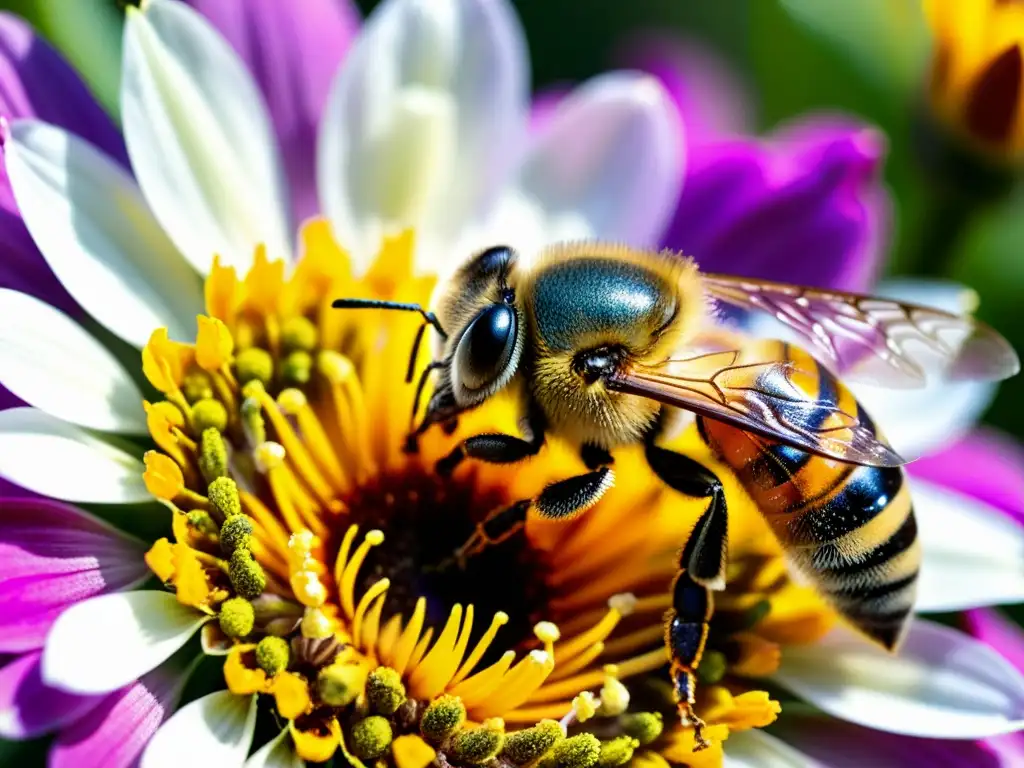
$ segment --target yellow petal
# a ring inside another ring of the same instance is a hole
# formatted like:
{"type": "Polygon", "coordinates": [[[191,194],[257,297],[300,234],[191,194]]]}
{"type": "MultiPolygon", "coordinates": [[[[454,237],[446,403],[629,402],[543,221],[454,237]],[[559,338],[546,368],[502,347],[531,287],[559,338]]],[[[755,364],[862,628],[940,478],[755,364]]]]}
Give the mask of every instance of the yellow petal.
{"type": "Polygon", "coordinates": [[[158,499],[173,500],[183,488],[184,480],[180,467],[169,457],[156,451],[149,451],[144,454],[145,470],[143,478],[148,491],[158,499]]]}
{"type": "Polygon", "coordinates": [[[332,719],[327,725],[327,733],[304,731],[297,728],[294,721],[289,721],[289,728],[298,756],[305,760],[313,762],[326,762],[335,752],[341,742],[341,729],[336,719],[332,719]]]}
{"type": "Polygon", "coordinates": [[[180,543],[173,545],[173,552],[175,573],[173,579],[176,590],[176,597],[180,603],[196,607],[204,605],[208,601],[210,586],[205,570],[192,549],[186,545],[180,543]]]}
{"type": "Polygon", "coordinates": [[[174,573],[173,552],[173,547],[167,538],[162,538],[156,541],[144,557],[145,562],[152,572],[164,583],[170,582],[174,573]]]}
{"type": "Polygon", "coordinates": [[[400,736],[393,741],[391,746],[393,759],[398,768],[426,768],[436,757],[436,751],[418,736],[411,734],[400,736]]]}
{"type": "Polygon", "coordinates": [[[284,261],[280,259],[269,261],[264,244],[257,247],[253,264],[251,268],[244,279],[245,297],[245,307],[265,316],[276,315],[281,301],[284,282],[284,261]]]}
{"type": "Polygon", "coordinates": [[[234,345],[232,336],[224,322],[218,319],[201,315],[197,316],[198,328],[196,347],[196,360],[200,367],[210,372],[218,371],[230,361],[234,345]]]}
{"type": "Polygon", "coordinates": [[[266,674],[263,670],[257,667],[249,667],[245,661],[245,654],[251,654],[256,645],[236,645],[228,652],[223,669],[225,680],[229,690],[233,693],[239,695],[246,695],[265,692],[268,686],[266,674]]]}
{"type": "Polygon", "coordinates": [[[221,266],[219,256],[215,256],[212,269],[205,282],[205,304],[208,315],[219,319],[230,326],[234,323],[239,295],[239,285],[236,272],[233,266],[221,266]]]}
{"type": "Polygon", "coordinates": [[[147,379],[155,388],[164,393],[176,391],[180,386],[189,367],[194,359],[194,349],[189,345],[169,340],[167,328],[157,328],[152,334],[142,352],[143,372],[147,379]]]}
{"type": "Polygon", "coordinates": [[[271,688],[278,711],[286,719],[291,720],[311,710],[311,702],[308,685],[304,679],[292,672],[283,672],[276,675],[272,681],[271,688]]]}

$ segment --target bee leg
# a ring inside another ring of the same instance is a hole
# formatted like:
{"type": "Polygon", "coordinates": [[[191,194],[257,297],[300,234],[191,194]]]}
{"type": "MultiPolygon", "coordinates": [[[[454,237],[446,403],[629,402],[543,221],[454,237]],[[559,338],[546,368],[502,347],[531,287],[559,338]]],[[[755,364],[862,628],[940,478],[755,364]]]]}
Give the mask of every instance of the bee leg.
{"type": "Polygon", "coordinates": [[[526,439],[504,434],[486,434],[474,436],[466,439],[436,463],[435,470],[439,475],[448,476],[467,458],[472,458],[489,463],[498,464],[515,463],[535,455],[539,452],[544,443],[544,431],[539,417],[535,415],[528,418],[526,432],[530,436],[526,439]]]}
{"type": "Polygon", "coordinates": [[[469,558],[478,554],[488,547],[502,543],[518,532],[524,527],[529,510],[533,508],[543,517],[549,519],[564,519],[576,516],[595,504],[614,482],[614,475],[610,467],[603,467],[594,471],[550,484],[535,498],[520,500],[509,506],[493,511],[479,524],[466,542],[453,553],[453,561],[463,568],[469,558]]]}
{"type": "Polygon", "coordinates": [[[724,589],[728,516],[723,486],[714,473],[689,457],[654,445],[652,440],[648,440],[646,454],[649,466],[666,485],[683,494],[709,500],[708,506],[697,522],[679,558],[679,572],[673,584],[673,604],[666,617],[666,645],[671,661],[671,676],[680,718],[683,724],[694,727],[695,751],[709,746],[703,735],[704,722],[694,712],[696,681],[695,671],[700,662],[706,644],[713,607],[712,589],[724,589]]]}

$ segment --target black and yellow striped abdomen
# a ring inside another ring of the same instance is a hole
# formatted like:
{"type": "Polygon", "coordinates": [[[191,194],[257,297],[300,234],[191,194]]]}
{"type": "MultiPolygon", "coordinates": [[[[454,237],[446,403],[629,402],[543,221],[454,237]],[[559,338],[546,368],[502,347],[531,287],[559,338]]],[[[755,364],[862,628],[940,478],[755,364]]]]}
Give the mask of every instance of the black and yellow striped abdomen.
{"type": "MultiPolygon", "coordinates": [[[[903,469],[860,466],[814,455],[709,419],[698,418],[699,433],[715,454],[732,469],[798,567],[813,579],[821,593],[854,626],[889,649],[897,645],[913,608],[920,557],[916,525],[903,469]]],[[[817,404],[832,404],[847,413],[856,413],[863,424],[871,423],[850,392],[800,350],[784,344],[785,353],[797,359],[803,370],[818,369],[817,404]]],[[[826,410],[808,402],[808,408],[794,408],[812,431],[828,427],[826,410]]]]}

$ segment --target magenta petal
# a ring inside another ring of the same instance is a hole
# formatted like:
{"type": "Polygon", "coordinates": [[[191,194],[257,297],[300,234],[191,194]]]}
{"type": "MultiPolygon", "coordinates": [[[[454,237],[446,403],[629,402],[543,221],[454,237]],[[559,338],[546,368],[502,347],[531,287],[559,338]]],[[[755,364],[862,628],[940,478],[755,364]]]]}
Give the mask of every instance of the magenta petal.
{"type": "Polygon", "coordinates": [[[0,669],[0,737],[17,740],[33,738],[57,729],[80,718],[99,703],[103,697],[73,695],[46,686],[41,679],[41,651],[20,657],[0,669]]]}
{"type": "Polygon", "coordinates": [[[968,611],[965,617],[967,628],[972,635],[997,651],[1024,674],[1024,630],[1006,618],[996,609],[985,608],[968,611]]]}
{"type": "Polygon", "coordinates": [[[693,148],[681,199],[664,244],[694,257],[704,270],[793,283],[862,291],[873,282],[879,267],[888,206],[879,175],[885,145],[878,131],[843,121],[818,119],[776,134],[770,141],[732,140],[693,148]]]}
{"type": "Polygon", "coordinates": [[[1024,448],[1012,438],[989,427],[975,430],[943,450],[916,461],[907,467],[912,475],[980,500],[1004,512],[1024,526],[1024,448]]]}
{"type": "Polygon", "coordinates": [[[143,545],[73,507],[44,499],[0,499],[0,651],[19,652],[41,647],[47,631],[61,611],[73,603],[100,594],[125,588],[147,576],[143,545]]]}
{"type": "Polygon", "coordinates": [[[48,764],[49,768],[81,768],[85,766],[102,766],[106,768],[123,768],[134,765],[148,741],[176,707],[187,674],[173,661],[142,677],[139,681],[109,695],[89,713],[68,727],[62,730],[51,749],[48,764]]]}
{"type": "MultiPolygon", "coordinates": [[[[127,156],[121,137],[113,122],[95,100],[81,79],[68,63],[23,20],[11,14],[0,12],[0,116],[8,120],[33,117],[52,123],[82,136],[127,166],[127,156]]],[[[5,169],[0,168],[0,285],[29,293],[71,313],[79,313],[77,305],[62,287],[38,252],[17,210],[5,169]]]]}
{"type": "Polygon", "coordinates": [[[291,191],[295,221],[300,222],[318,212],[315,178],[315,153],[317,130],[331,81],[359,25],[358,10],[350,0],[305,0],[286,2],[279,0],[188,0],[189,4],[208,17],[246,62],[266,98],[281,146],[291,191]]]}

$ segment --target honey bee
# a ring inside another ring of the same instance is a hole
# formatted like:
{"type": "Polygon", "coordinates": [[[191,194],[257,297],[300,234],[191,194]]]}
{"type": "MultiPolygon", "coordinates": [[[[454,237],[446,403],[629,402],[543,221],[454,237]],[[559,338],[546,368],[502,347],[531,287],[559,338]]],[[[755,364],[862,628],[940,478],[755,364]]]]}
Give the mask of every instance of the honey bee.
{"type": "Polygon", "coordinates": [[[435,387],[409,445],[434,424],[447,424],[517,381],[528,416],[522,436],[487,433],[466,438],[436,466],[445,475],[467,458],[499,464],[518,462],[538,453],[549,433],[576,443],[589,472],[548,485],[540,494],[491,513],[456,555],[463,560],[521,530],[530,511],[547,518],[571,518],[594,505],[613,482],[611,450],[640,443],[652,472],[672,490],[708,503],[680,554],[664,638],[681,722],[695,727],[698,747],[705,744],[695,710],[695,675],[707,638],[714,591],[724,588],[729,504],[719,477],[692,458],[664,447],[666,424],[682,410],[692,415],[701,438],[753,499],[790,558],[840,614],[865,635],[891,651],[898,647],[913,607],[920,559],[916,525],[899,457],[839,377],[893,387],[918,387],[935,380],[999,380],[1019,371],[1018,356],[998,333],[970,318],[884,299],[699,272],[692,259],[601,243],[574,243],[548,247],[529,265],[507,246],[489,247],[464,263],[440,294],[434,313],[416,305],[358,299],[338,299],[336,307],[410,310],[425,317],[413,349],[413,360],[428,324],[438,331],[438,359],[427,366],[419,381],[416,403],[430,374],[436,371],[435,387]],[[767,313],[803,341],[818,357],[796,344],[723,333],[715,320],[718,305],[767,313]]]}

